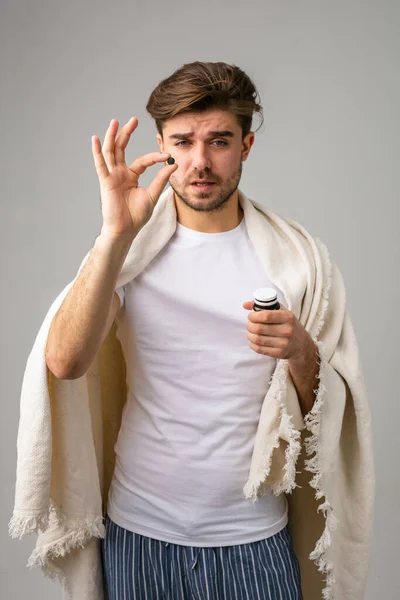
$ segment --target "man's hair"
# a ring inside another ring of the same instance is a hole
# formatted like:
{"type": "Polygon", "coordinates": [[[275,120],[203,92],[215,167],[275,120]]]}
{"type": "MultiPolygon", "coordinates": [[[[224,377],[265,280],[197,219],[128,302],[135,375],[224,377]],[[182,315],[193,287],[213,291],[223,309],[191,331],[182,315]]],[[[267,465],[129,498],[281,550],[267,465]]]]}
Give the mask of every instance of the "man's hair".
{"type": "Polygon", "coordinates": [[[180,114],[191,112],[199,113],[214,109],[221,109],[230,111],[236,116],[238,123],[241,127],[243,138],[251,131],[253,113],[259,113],[261,117],[260,128],[263,122],[263,111],[258,92],[254,84],[247,74],[237,66],[227,64],[223,62],[196,62],[185,64],[168,77],[160,82],[151,94],[146,107],[147,111],[155,121],[158,132],[162,137],[164,122],[180,114]]]}

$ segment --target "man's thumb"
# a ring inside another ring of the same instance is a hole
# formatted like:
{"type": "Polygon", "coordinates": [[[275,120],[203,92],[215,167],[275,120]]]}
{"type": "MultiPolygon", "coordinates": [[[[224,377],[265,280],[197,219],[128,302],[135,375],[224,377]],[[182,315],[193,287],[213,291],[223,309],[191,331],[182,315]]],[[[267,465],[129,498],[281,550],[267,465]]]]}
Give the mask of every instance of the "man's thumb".
{"type": "Polygon", "coordinates": [[[248,301],[243,303],[243,308],[247,310],[251,310],[253,309],[254,301],[252,300],[253,301],[248,301]]]}

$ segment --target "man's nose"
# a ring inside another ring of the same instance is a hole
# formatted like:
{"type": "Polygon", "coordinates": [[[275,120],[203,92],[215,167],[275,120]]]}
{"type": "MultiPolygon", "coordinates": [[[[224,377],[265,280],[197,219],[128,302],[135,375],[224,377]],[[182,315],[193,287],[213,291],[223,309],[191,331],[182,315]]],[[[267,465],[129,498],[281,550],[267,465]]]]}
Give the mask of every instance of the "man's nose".
{"type": "Polygon", "coordinates": [[[192,161],[192,166],[195,170],[199,171],[206,170],[211,168],[211,160],[209,154],[209,150],[206,145],[202,144],[198,144],[193,150],[192,161]]]}

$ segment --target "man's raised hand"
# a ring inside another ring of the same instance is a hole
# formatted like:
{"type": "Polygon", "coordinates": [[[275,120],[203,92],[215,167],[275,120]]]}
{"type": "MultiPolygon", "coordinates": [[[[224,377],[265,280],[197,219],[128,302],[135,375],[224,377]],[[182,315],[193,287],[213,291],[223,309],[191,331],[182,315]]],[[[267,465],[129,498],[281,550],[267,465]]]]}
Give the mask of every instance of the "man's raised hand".
{"type": "Polygon", "coordinates": [[[92,151],[95,165],[100,185],[101,201],[103,224],[101,232],[113,236],[125,236],[133,239],[150,219],[156,204],[171,175],[179,167],[176,163],[172,165],[165,165],[157,174],[147,189],[139,187],[139,178],[147,168],[158,163],[165,162],[171,154],[155,152],[139,157],[129,167],[125,161],[125,151],[131,136],[138,124],[138,119],[133,116],[118,134],[119,121],[115,120],[110,121],[102,147],[98,136],[92,136],[92,151]]]}

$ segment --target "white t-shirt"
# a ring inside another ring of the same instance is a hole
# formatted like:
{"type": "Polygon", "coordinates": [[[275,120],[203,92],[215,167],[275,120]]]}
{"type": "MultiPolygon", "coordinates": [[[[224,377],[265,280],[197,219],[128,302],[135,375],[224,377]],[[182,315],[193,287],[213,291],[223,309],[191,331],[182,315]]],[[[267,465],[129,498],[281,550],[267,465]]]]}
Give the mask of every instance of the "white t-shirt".
{"type": "MultiPolygon", "coordinates": [[[[260,287],[273,286],[256,256],[243,219],[239,226],[227,232],[212,234],[195,231],[177,224],[177,230],[167,245],[136,278],[118,290],[123,305],[117,316],[117,333],[126,359],[128,397],[116,446],[116,465],[109,495],[108,510],[111,520],[128,530],[153,538],[173,543],[194,546],[222,546],[248,543],[274,535],[287,524],[287,505],[285,496],[264,495],[256,503],[244,498],[243,487],[247,480],[261,407],[276,365],[275,359],[256,353],[250,348],[246,328],[248,313],[241,304],[252,299],[254,290],[260,287]]],[[[285,296],[278,290],[278,301],[286,305],[285,296]]]]}

